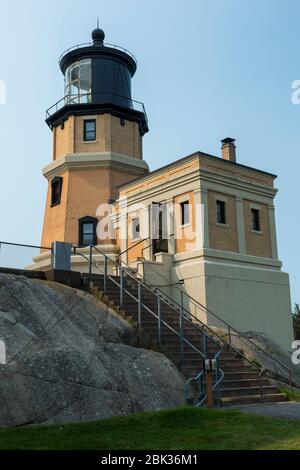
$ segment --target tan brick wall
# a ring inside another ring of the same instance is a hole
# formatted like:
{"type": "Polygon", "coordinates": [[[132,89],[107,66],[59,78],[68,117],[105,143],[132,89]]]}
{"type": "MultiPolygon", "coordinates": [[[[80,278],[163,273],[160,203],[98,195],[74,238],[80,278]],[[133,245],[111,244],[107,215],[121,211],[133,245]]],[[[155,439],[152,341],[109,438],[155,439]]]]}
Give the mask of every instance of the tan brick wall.
{"type": "Polygon", "coordinates": [[[46,201],[45,215],[44,220],[42,236],[42,246],[46,247],[51,246],[51,242],[58,241],[64,242],[65,240],[66,219],[67,199],[69,183],[69,173],[67,172],[62,174],[63,180],[61,203],[58,205],[51,208],[50,206],[51,202],[51,183],[48,184],[48,189],[46,201]]]}
{"type": "Polygon", "coordinates": [[[199,168],[199,160],[197,156],[189,162],[184,162],[175,166],[171,168],[168,168],[161,172],[147,178],[142,181],[137,181],[135,184],[128,188],[125,188],[119,193],[123,196],[128,196],[128,197],[158,186],[162,186],[167,183],[187,174],[191,173],[199,168]]]}
{"type": "Polygon", "coordinates": [[[63,130],[60,126],[53,129],[53,133],[54,147],[54,160],[57,160],[65,155],[74,153],[74,123],[75,121],[73,115],[65,121],[63,130]]]}
{"type": "Polygon", "coordinates": [[[209,230],[209,240],[210,248],[215,249],[234,252],[238,252],[239,249],[238,244],[237,223],[236,218],[236,204],[235,197],[229,195],[219,194],[213,191],[208,191],[208,208],[209,230]],[[218,199],[226,201],[226,225],[222,226],[217,224],[217,213],[216,202],[218,199]]]}
{"type": "Polygon", "coordinates": [[[118,153],[132,156],[135,158],[142,159],[142,139],[140,135],[138,123],[125,120],[125,126],[120,125],[120,119],[114,116],[111,116],[111,148],[110,150],[114,153],[118,153]]]}
{"type": "Polygon", "coordinates": [[[181,253],[195,249],[196,238],[195,234],[196,230],[196,212],[195,207],[194,192],[189,192],[176,196],[173,201],[175,210],[175,225],[176,247],[176,253],[181,253]],[[185,201],[189,201],[190,207],[190,223],[188,226],[184,227],[181,226],[181,212],[180,203],[185,201]]]}
{"type": "Polygon", "coordinates": [[[143,257],[143,249],[145,245],[145,242],[142,242],[142,238],[134,240],[133,238],[132,240],[132,220],[138,217],[139,217],[140,221],[141,233],[143,233],[142,230],[142,226],[144,222],[144,219],[140,211],[138,211],[133,215],[128,215],[127,219],[128,227],[128,249],[129,247],[128,256],[128,261],[129,263],[135,260],[139,257],[143,257]]]}
{"type": "Polygon", "coordinates": [[[58,159],[68,154],[79,153],[86,153],[109,152],[117,153],[133,157],[133,158],[142,159],[142,138],[139,131],[139,125],[135,122],[125,120],[125,127],[120,124],[120,118],[107,114],[95,116],[72,116],[66,121],[63,130],[60,126],[54,129],[54,160],[58,159]],[[96,119],[96,142],[84,142],[83,135],[84,119],[96,119]]]}
{"type": "Polygon", "coordinates": [[[249,201],[245,200],[244,203],[245,230],[246,246],[246,250],[247,254],[256,256],[267,257],[272,257],[272,250],[270,230],[268,211],[268,206],[264,204],[254,204],[253,201],[249,201]],[[253,232],[252,227],[252,220],[251,207],[260,209],[260,215],[261,233],[253,232]]]}
{"type": "Polygon", "coordinates": [[[206,169],[215,172],[216,170],[220,173],[224,172],[224,175],[235,176],[241,177],[251,182],[256,182],[256,183],[272,187],[274,183],[274,177],[263,173],[260,173],[250,169],[244,168],[240,166],[226,163],[225,160],[212,158],[208,156],[202,155],[200,154],[199,158],[200,162],[200,169],[206,169]]]}
{"type": "MultiPolygon", "coordinates": [[[[116,185],[122,184],[137,176],[109,168],[95,168],[86,170],[72,170],[61,175],[63,178],[63,185],[61,203],[54,207],[50,207],[51,190],[50,183],[48,192],[45,213],[42,244],[47,247],[52,241],[65,241],[78,245],[78,222],[80,218],[87,216],[96,217],[96,213],[97,209],[100,204],[107,204],[110,198],[116,199],[118,195],[116,185]]],[[[102,243],[109,243],[114,240],[107,239],[102,243]]],[[[99,244],[102,241],[98,240],[99,244]]]]}

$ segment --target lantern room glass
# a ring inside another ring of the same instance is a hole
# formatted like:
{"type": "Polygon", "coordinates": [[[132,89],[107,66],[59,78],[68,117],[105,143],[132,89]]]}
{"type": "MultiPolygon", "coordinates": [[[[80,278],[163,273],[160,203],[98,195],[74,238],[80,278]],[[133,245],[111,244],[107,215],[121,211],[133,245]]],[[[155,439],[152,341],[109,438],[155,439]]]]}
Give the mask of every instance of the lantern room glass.
{"type": "Polygon", "coordinates": [[[91,95],[92,77],[92,68],[91,59],[86,59],[74,63],[69,66],[66,71],[65,76],[65,102],[68,104],[87,103],[91,103],[92,99],[91,95]]]}

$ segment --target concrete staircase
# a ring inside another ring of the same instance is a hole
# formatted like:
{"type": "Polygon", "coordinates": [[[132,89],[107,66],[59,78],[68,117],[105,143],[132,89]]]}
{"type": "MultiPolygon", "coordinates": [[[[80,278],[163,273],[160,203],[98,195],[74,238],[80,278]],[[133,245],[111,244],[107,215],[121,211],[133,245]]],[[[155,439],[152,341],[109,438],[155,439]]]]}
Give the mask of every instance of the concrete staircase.
{"type": "MultiPolygon", "coordinates": [[[[258,371],[247,362],[230,347],[226,347],[221,354],[219,364],[225,375],[220,385],[220,397],[222,406],[227,406],[287,401],[286,395],[278,392],[277,388],[268,378],[260,377],[258,371]]],[[[197,376],[203,367],[201,356],[188,345],[184,345],[184,360],[180,354],[181,347],[180,338],[167,327],[161,323],[161,348],[180,368],[187,379],[197,376]]],[[[122,311],[137,323],[138,317],[138,287],[138,283],[125,277],[124,286],[127,292],[123,292],[123,300],[122,311]]],[[[158,336],[158,320],[146,308],[141,307],[141,326],[145,335],[152,341],[157,342],[158,336]]],[[[106,289],[105,300],[113,307],[120,311],[120,280],[118,276],[110,276],[106,281],[106,289]]],[[[185,321],[183,327],[185,339],[202,351],[202,334],[189,321],[185,321]]],[[[161,306],[161,319],[177,331],[179,330],[179,316],[174,309],[162,301],[161,306]]],[[[89,285],[93,293],[103,298],[104,294],[104,275],[93,275],[89,285]]],[[[157,298],[151,290],[144,289],[142,294],[143,304],[157,314],[157,298]]],[[[212,340],[208,340],[207,349],[209,357],[213,358],[215,354],[221,347],[212,340]]],[[[87,285],[87,274],[83,276],[87,285]]]]}

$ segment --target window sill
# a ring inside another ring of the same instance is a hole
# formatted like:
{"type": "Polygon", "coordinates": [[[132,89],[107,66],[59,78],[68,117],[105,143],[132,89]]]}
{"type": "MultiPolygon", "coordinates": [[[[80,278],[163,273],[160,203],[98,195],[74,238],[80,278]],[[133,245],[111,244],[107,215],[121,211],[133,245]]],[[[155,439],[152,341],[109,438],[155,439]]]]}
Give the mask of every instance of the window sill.
{"type": "Polygon", "coordinates": [[[55,207],[61,204],[61,201],[51,204],[50,205],[51,208],[55,207]]]}
{"type": "Polygon", "coordinates": [[[252,233],[255,234],[260,235],[264,235],[264,232],[263,231],[259,231],[255,230],[252,229],[252,233]]]}
{"type": "Polygon", "coordinates": [[[135,243],[140,241],[143,239],[139,238],[135,238],[137,239],[133,239],[132,238],[131,243],[135,243]]]}
{"type": "Polygon", "coordinates": [[[180,229],[184,229],[192,226],[192,224],[190,223],[186,223],[188,224],[180,225],[180,229]]]}
{"type": "Polygon", "coordinates": [[[80,142],[83,144],[92,144],[99,143],[99,141],[98,140],[94,140],[86,141],[84,140],[80,142]]]}
{"type": "Polygon", "coordinates": [[[229,224],[218,223],[217,221],[216,225],[224,228],[229,228],[229,224]]]}

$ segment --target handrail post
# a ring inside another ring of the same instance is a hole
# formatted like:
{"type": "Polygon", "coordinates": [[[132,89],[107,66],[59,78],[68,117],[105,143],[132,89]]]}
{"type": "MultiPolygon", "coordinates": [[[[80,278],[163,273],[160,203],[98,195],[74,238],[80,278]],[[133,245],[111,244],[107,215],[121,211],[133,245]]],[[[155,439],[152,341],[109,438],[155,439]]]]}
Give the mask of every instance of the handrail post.
{"type": "Polygon", "coordinates": [[[105,296],[107,292],[107,283],[108,267],[108,260],[107,256],[104,256],[104,287],[103,285],[104,291],[105,296]]]}
{"type": "Polygon", "coordinates": [[[220,384],[218,382],[219,380],[219,356],[217,359],[216,377],[216,383],[218,383],[217,387],[217,395],[220,406],[222,406],[222,403],[220,389],[220,384]]]}
{"type": "Polygon", "coordinates": [[[181,290],[181,310],[179,315],[179,319],[180,337],[180,362],[181,366],[183,365],[184,361],[184,334],[183,315],[184,311],[183,298],[183,293],[181,290]]]}
{"type": "Polygon", "coordinates": [[[141,317],[142,299],[142,285],[139,281],[138,284],[138,326],[141,327],[141,317]]]}
{"type": "Polygon", "coordinates": [[[207,336],[205,332],[203,332],[203,353],[206,360],[207,357],[207,336]]]}
{"type": "Polygon", "coordinates": [[[120,270],[120,308],[123,308],[123,298],[124,296],[123,297],[124,291],[123,293],[124,285],[124,275],[122,267],[120,270]]]}
{"type": "Polygon", "coordinates": [[[91,283],[92,275],[92,254],[93,246],[91,246],[93,245],[89,246],[89,283],[91,283]]]}
{"type": "Polygon", "coordinates": [[[260,384],[260,397],[262,403],[263,401],[263,392],[262,381],[261,372],[259,376],[260,384]]]}
{"type": "Polygon", "coordinates": [[[158,320],[158,343],[160,347],[161,345],[161,300],[158,296],[157,298],[157,302],[158,320]]]}
{"type": "Polygon", "coordinates": [[[228,325],[228,337],[229,345],[232,346],[231,333],[231,327],[232,326],[228,325]]]}
{"type": "Polygon", "coordinates": [[[292,372],[290,368],[289,370],[289,374],[290,390],[292,394],[293,392],[293,387],[292,376],[292,372]]]}

